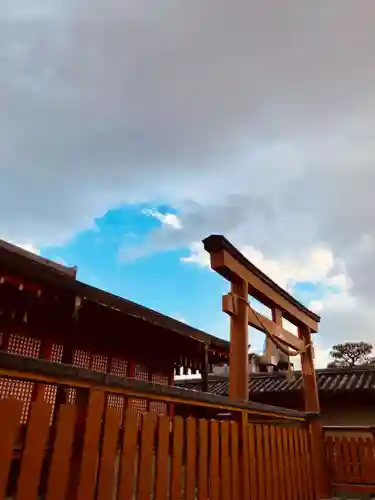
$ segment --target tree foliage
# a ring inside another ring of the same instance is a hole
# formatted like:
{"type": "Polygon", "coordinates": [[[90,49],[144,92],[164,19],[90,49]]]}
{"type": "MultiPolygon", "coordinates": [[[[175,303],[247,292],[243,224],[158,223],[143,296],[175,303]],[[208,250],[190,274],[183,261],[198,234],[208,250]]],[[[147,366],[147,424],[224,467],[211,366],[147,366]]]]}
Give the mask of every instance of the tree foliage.
{"type": "Polygon", "coordinates": [[[362,341],[360,342],[349,342],[341,344],[337,344],[333,345],[330,354],[333,359],[333,361],[328,364],[328,367],[351,367],[375,364],[375,358],[371,356],[373,348],[371,344],[362,341]]]}

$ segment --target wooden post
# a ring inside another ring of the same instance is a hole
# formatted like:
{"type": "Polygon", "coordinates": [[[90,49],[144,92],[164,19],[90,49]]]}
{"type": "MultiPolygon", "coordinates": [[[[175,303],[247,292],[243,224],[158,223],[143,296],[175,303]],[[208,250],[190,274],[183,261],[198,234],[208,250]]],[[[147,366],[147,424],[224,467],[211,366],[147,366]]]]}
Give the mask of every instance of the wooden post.
{"type": "Polygon", "coordinates": [[[229,396],[234,399],[246,401],[249,399],[248,364],[248,308],[247,304],[248,300],[248,283],[244,280],[238,280],[232,284],[231,290],[234,295],[238,297],[236,305],[236,314],[231,315],[230,324],[230,350],[229,373],[229,396]]]}
{"type": "MultiPolygon", "coordinates": [[[[324,436],[320,417],[316,417],[309,425],[311,440],[311,450],[317,499],[321,500],[331,498],[330,484],[328,472],[328,465],[326,462],[324,436]]],[[[313,352],[310,347],[305,353],[301,354],[301,368],[303,380],[304,392],[305,411],[312,413],[320,413],[319,397],[316,379],[313,356],[313,352]]],[[[298,327],[298,335],[308,346],[312,342],[310,329],[306,325],[298,327]]]]}

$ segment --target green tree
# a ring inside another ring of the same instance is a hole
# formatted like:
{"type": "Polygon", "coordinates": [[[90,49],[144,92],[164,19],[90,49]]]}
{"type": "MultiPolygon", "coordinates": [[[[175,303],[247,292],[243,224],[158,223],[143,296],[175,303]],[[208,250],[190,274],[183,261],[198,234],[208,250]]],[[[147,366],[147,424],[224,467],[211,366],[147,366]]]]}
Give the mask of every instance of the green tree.
{"type": "Polygon", "coordinates": [[[370,356],[373,350],[373,346],[370,344],[362,341],[360,342],[349,342],[341,344],[337,344],[333,345],[330,354],[333,359],[334,360],[327,365],[329,367],[349,367],[375,364],[375,358],[370,356]]]}

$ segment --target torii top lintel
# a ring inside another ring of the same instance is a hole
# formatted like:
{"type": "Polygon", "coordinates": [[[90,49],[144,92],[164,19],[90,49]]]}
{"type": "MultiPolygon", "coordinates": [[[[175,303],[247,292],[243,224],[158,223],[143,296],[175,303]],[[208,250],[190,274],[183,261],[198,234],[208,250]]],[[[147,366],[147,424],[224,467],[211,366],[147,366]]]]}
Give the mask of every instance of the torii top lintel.
{"type": "Polygon", "coordinates": [[[272,309],[277,308],[282,311],[284,318],[297,326],[304,325],[308,327],[311,332],[317,332],[320,317],[304,306],[273,281],[253,264],[222,235],[212,235],[203,240],[204,248],[210,255],[212,269],[220,274],[229,281],[233,283],[243,280],[248,283],[249,291],[250,295],[272,309]]]}

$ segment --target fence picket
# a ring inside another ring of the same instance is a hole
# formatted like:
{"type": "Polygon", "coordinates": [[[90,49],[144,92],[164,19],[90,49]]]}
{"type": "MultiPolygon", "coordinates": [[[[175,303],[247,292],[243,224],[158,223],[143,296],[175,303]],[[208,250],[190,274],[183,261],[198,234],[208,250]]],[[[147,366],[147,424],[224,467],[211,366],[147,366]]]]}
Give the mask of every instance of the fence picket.
{"type": "Polygon", "coordinates": [[[207,500],[208,494],[208,423],[206,419],[200,419],[198,424],[199,428],[199,448],[198,471],[198,500],[207,500]]]}
{"type": "Polygon", "coordinates": [[[20,426],[19,424],[21,417],[23,405],[21,401],[9,398],[10,399],[0,400],[0,458],[0,499],[3,500],[6,496],[6,490],[11,464],[13,452],[17,439],[20,426]]]}
{"type": "Polygon", "coordinates": [[[210,500],[219,500],[220,487],[219,484],[219,459],[220,455],[219,446],[219,422],[214,420],[210,422],[210,497],[209,495],[210,500]]]}
{"type": "Polygon", "coordinates": [[[106,411],[104,428],[102,456],[100,462],[98,491],[97,500],[105,500],[112,496],[114,491],[115,468],[114,465],[116,463],[118,438],[121,414],[120,410],[114,407],[107,406],[106,411]]]}
{"type": "Polygon", "coordinates": [[[158,423],[157,445],[156,458],[155,492],[155,500],[164,500],[168,497],[169,483],[169,454],[170,432],[170,425],[171,419],[167,416],[158,416],[158,423]]]}
{"type": "Polygon", "coordinates": [[[197,450],[197,430],[196,421],[193,417],[188,417],[186,424],[186,433],[185,476],[185,500],[195,500],[196,486],[196,472],[197,450]]]}
{"type": "Polygon", "coordinates": [[[49,473],[46,500],[65,500],[69,478],[70,460],[72,452],[76,414],[76,409],[74,405],[68,404],[61,404],[57,411],[56,432],[53,447],[53,451],[49,473]]]}
{"type": "Polygon", "coordinates": [[[50,417],[52,409],[52,405],[40,401],[32,402],[28,423],[27,421],[26,441],[24,451],[22,457],[20,469],[19,480],[17,486],[16,500],[33,500],[37,498],[38,492],[38,487],[41,480],[41,476],[43,461],[46,449],[50,427],[50,417]]]}

